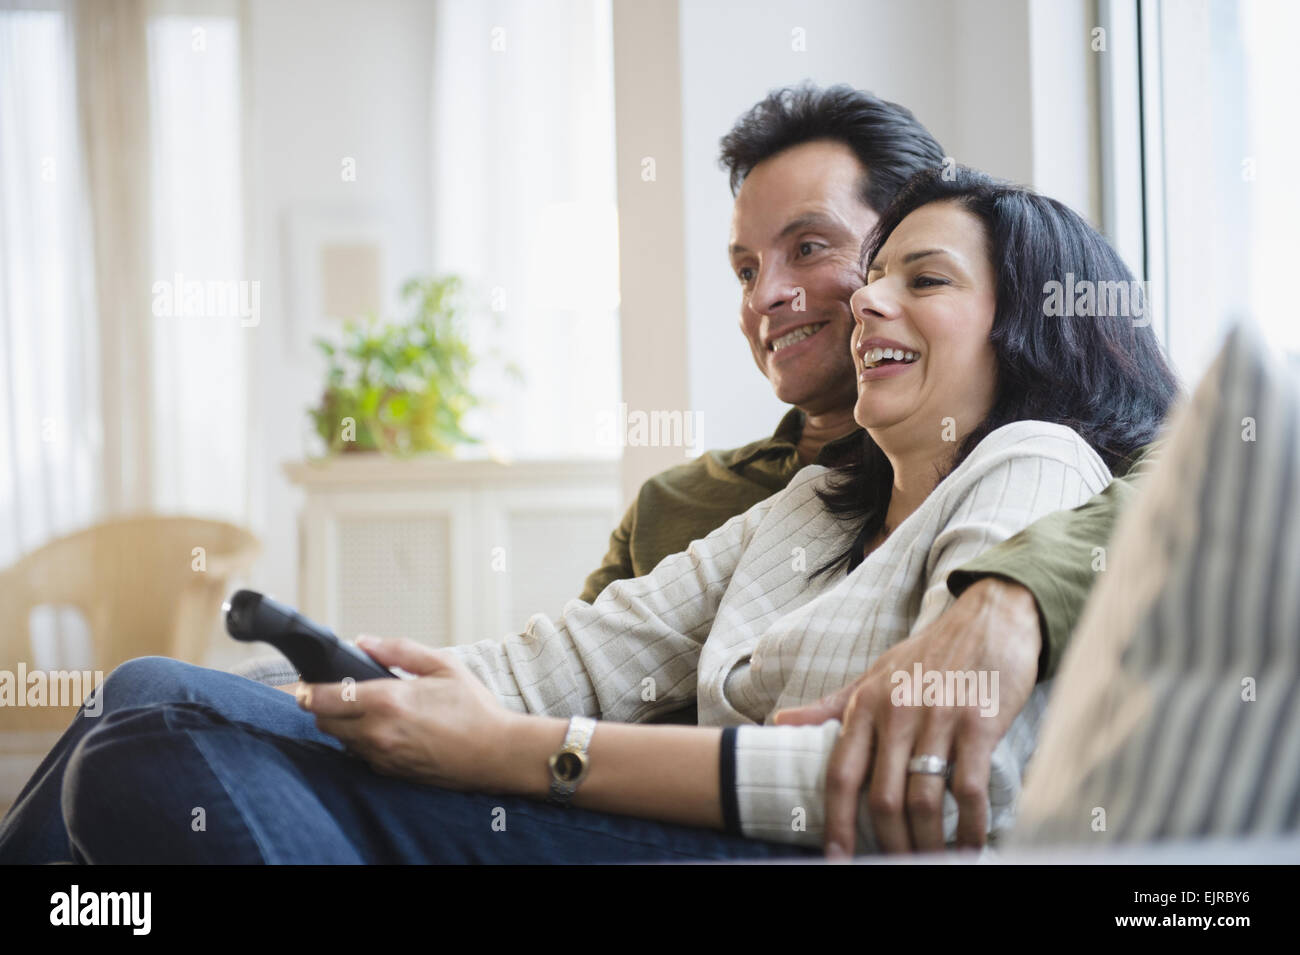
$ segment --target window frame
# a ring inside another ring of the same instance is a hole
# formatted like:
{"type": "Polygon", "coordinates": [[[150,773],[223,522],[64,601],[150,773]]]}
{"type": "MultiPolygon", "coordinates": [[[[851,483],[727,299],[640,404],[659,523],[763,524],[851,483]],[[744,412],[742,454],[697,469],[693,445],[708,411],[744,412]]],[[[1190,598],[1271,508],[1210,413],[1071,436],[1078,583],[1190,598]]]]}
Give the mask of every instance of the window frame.
{"type": "Polygon", "coordinates": [[[1165,204],[1162,70],[1160,59],[1161,15],[1159,0],[1098,0],[1098,20],[1109,43],[1098,74],[1101,148],[1102,227],[1127,264],[1147,285],[1152,326],[1168,353],[1172,349],[1172,332],[1168,312],[1168,262],[1164,223],[1165,204]]]}

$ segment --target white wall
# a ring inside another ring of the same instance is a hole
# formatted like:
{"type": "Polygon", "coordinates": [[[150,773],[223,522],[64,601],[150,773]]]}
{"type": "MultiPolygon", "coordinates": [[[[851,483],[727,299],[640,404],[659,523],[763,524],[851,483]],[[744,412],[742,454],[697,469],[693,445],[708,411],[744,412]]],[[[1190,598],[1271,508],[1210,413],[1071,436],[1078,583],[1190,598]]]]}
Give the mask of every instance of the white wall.
{"type": "Polygon", "coordinates": [[[954,35],[952,69],[947,81],[955,125],[950,139],[941,139],[950,154],[961,163],[1019,183],[1031,184],[1033,178],[1031,69],[1028,55],[1029,33],[1028,0],[983,0],[977,4],[956,0],[951,5],[951,19],[954,35]]]}
{"type": "Polygon", "coordinates": [[[297,207],[323,210],[373,206],[383,209],[392,224],[395,275],[403,276],[429,268],[431,237],[429,124],[434,20],[432,5],[421,0],[279,0],[248,4],[246,102],[253,112],[253,136],[247,147],[250,195],[250,273],[262,282],[262,319],[251,344],[253,390],[250,415],[254,529],[264,543],[264,556],[254,571],[255,587],[290,601],[297,601],[297,517],[302,497],[284,478],[282,463],[303,457],[309,426],[305,408],[315,402],[323,385],[322,368],[302,333],[291,341],[292,301],[285,278],[286,214],[297,207]],[[343,156],[356,159],[356,181],[344,182],[340,172],[343,156]]]}

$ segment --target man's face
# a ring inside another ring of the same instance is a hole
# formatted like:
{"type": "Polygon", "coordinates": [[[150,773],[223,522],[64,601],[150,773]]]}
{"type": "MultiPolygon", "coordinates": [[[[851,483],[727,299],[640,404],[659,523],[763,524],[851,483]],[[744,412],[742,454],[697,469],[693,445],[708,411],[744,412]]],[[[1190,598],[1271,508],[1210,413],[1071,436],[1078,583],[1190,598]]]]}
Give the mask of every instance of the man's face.
{"type": "Polygon", "coordinates": [[[734,204],[729,257],[742,289],[740,323],[758,367],[769,379],[778,398],[813,414],[852,408],[857,398],[856,373],[850,342],[854,324],[849,298],[863,283],[859,259],[862,240],[879,217],[859,198],[865,169],[847,146],[839,142],[817,141],[794,146],[756,165],[743,182],[734,204]]]}

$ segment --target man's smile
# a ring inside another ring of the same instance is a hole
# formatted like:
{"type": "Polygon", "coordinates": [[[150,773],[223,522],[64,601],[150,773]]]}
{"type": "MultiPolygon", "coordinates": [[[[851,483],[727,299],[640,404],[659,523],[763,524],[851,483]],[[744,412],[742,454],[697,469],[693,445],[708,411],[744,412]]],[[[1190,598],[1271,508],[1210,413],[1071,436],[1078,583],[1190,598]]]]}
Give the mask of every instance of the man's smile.
{"type": "Polygon", "coordinates": [[[767,342],[767,352],[772,360],[784,360],[798,355],[812,347],[809,343],[831,324],[828,320],[805,324],[785,332],[767,342]]]}
{"type": "Polygon", "coordinates": [[[769,342],[768,347],[768,352],[778,352],[815,334],[828,324],[828,322],[819,322],[801,326],[769,342]]]}

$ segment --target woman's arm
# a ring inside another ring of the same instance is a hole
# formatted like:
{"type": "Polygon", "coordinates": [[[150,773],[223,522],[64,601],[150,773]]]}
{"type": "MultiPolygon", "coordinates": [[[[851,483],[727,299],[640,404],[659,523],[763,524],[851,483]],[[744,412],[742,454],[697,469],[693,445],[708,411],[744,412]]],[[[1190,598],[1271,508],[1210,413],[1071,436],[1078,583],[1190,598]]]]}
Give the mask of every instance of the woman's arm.
{"type": "MultiPolygon", "coordinates": [[[[722,730],[716,727],[647,725],[598,722],[588,748],[589,770],[571,800],[578,807],[698,827],[723,829],[723,817],[719,781],[719,753],[722,730]]],[[[503,791],[543,800],[548,797],[551,779],[548,760],[561,747],[569,722],[563,718],[513,714],[514,725],[497,771],[503,791]]]]}
{"type": "Polygon", "coordinates": [[[779,517],[785,491],[755,505],[680,553],[667,557],[647,576],[611,583],[592,604],[571,600],[558,622],[534,615],[524,633],[504,640],[435,650],[412,641],[359,638],[357,644],[383,665],[400,667],[419,678],[302,687],[299,704],[317,715],[318,728],[342,740],[376,770],[448,788],[515,792],[544,797],[549,791],[549,757],[560,748],[567,721],[545,717],[596,716],[603,718],[592,744],[593,774],[581,787],[575,804],[661,820],[721,827],[724,818],[719,793],[721,730],[679,726],[636,727],[627,725],[696,698],[698,657],[719,605],[746,548],[769,513],[779,517]]]}
{"type": "Polygon", "coordinates": [[[722,598],[750,540],[767,515],[777,507],[786,492],[780,492],[731,519],[683,552],[665,557],[648,575],[611,582],[592,603],[570,600],[558,620],[536,613],[521,634],[449,648],[507,707],[515,711],[562,716],[585,715],[623,722],[637,722],[687,706],[695,699],[698,658],[722,598]]]}
{"type": "MultiPolygon", "coordinates": [[[[300,706],[316,715],[318,728],[342,740],[350,751],[363,757],[376,771],[450,789],[509,793],[545,800],[550,788],[549,758],[562,747],[568,719],[511,712],[453,656],[408,640],[365,638],[358,643],[382,665],[400,667],[418,676],[411,680],[372,680],[349,684],[321,684],[304,687],[299,696],[300,706]]],[[[572,799],[576,806],[687,825],[722,828],[719,743],[723,731],[717,728],[599,722],[588,745],[589,771],[572,799]]]]}

